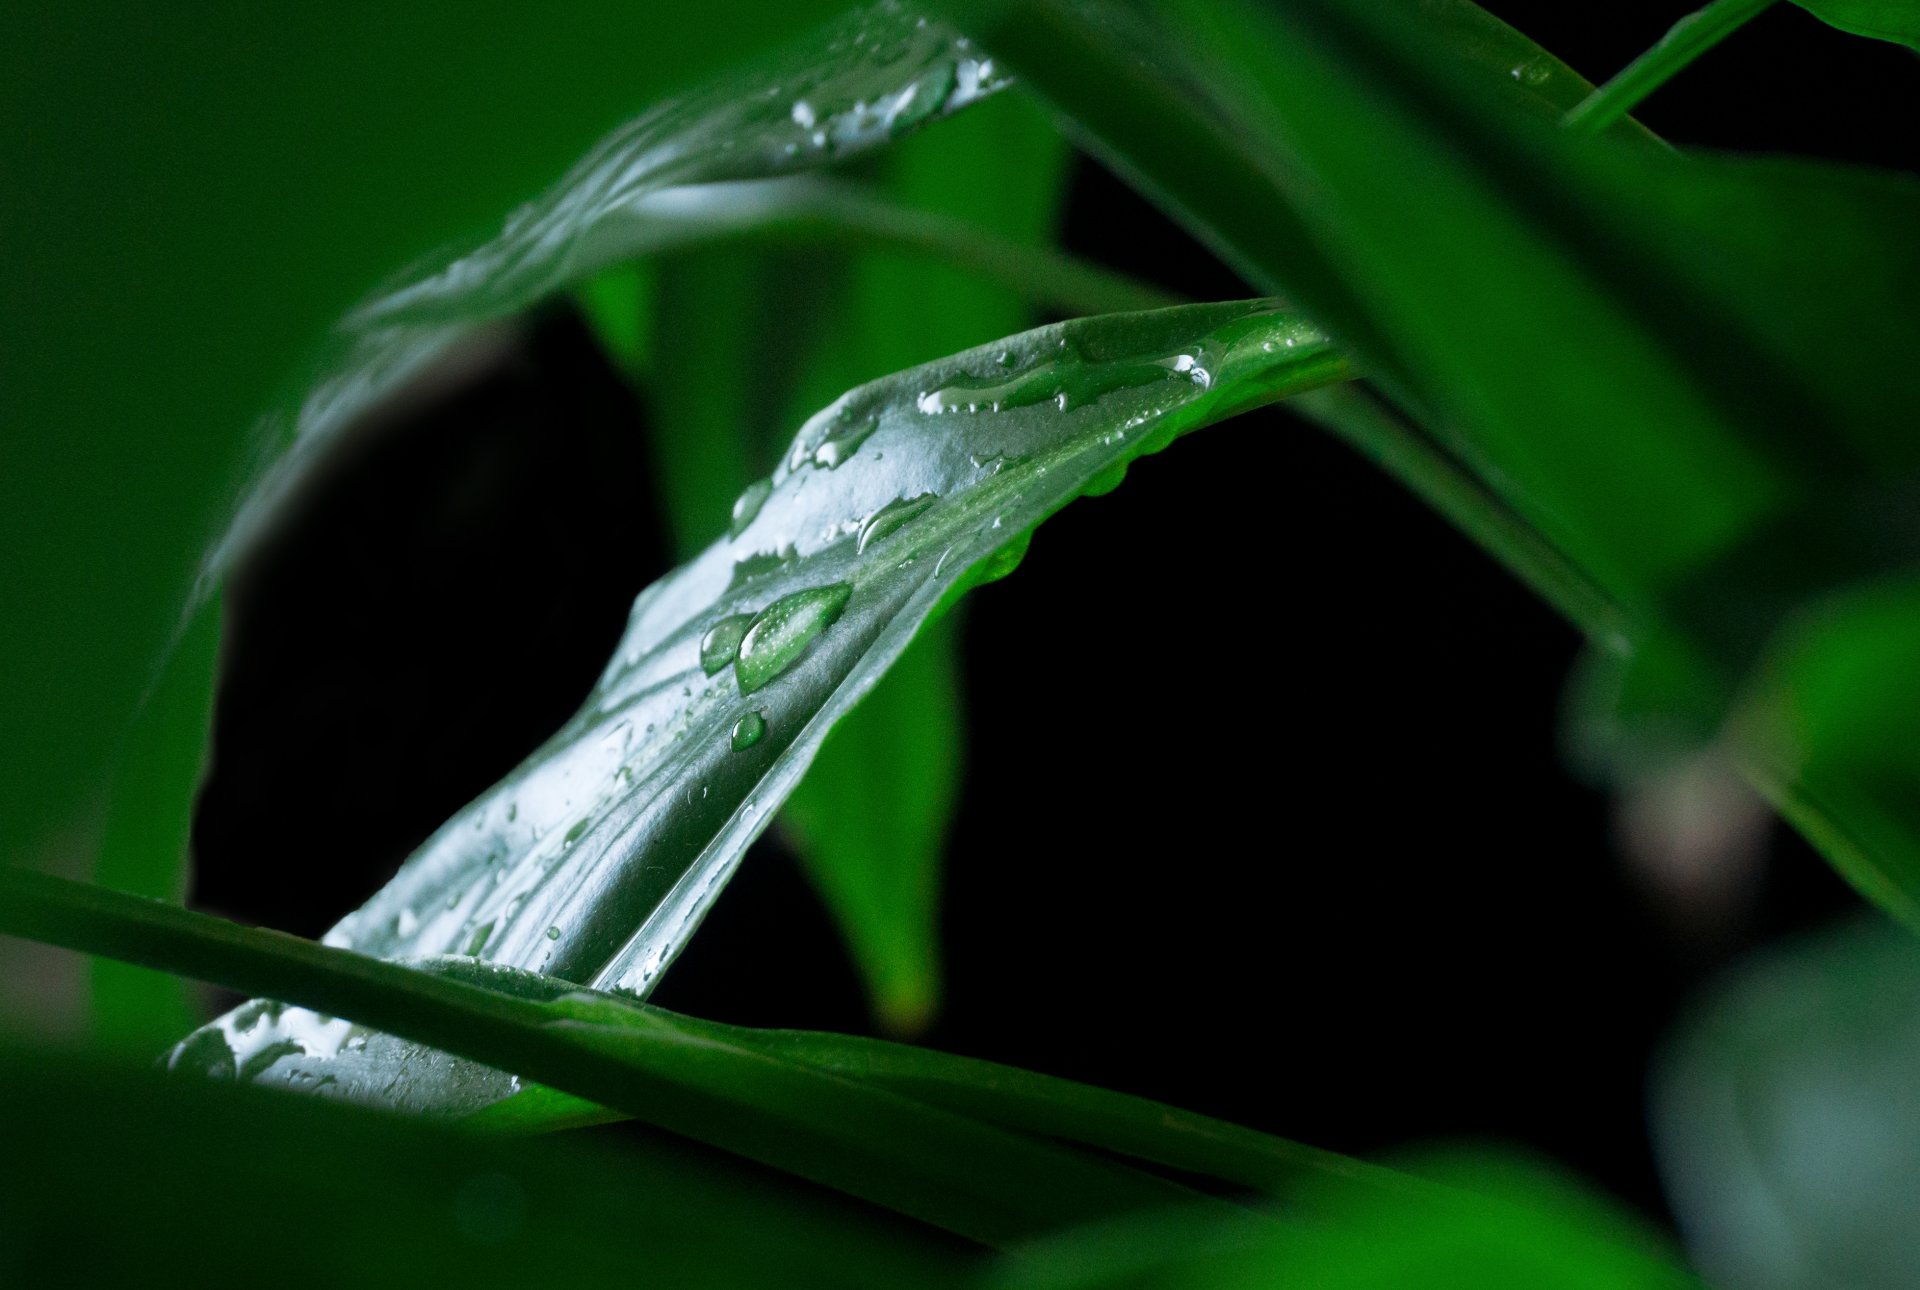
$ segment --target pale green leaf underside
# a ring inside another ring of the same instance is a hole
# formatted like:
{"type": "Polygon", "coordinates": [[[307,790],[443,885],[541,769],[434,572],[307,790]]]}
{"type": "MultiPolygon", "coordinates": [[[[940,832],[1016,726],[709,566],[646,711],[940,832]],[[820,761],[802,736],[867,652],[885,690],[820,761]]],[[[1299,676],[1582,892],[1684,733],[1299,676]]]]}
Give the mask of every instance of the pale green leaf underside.
{"type": "MultiPolygon", "coordinates": [[[[624,639],[582,712],[512,774],[444,825],[385,888],[328,934],[328,943],[388,958],[460,954],[641,995],[683,946],[739,860],[812,759],[826,733],[876,682],[930,614],[969,584],[1009,570],[1031,528],[1080,493],[1112,487],[1128,462],[1193,428],[1347,375],[1346,364],[1315,329],[1269,302],[1257,300],[1070,321],[985,346],[855,389],[803,425],[784,461],[722,539],[638,598],[624,639]]],[[[313,1079],[299,1034],[287,1033],[259,1075],[313,1079]]]]}

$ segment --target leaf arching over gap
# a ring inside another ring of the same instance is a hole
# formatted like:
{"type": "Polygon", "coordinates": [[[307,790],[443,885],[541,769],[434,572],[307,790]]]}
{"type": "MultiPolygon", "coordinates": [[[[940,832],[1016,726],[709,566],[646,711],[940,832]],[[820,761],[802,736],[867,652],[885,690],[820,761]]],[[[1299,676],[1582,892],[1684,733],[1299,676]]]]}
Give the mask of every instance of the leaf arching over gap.
{"type": "MultiPolygon", "coordinates": [[[[1081,493],[1111,488],[1132,460],[1203,424],[1349,376],[1348,364],[1310,325],[1262,300],[1076,320],[1029,332],[856,388],[805,423],[773,477],[751,491],[731,534],[640,595],[617,653],[581,713],[513,773],[442,827],[383,890],[329,933],[327,942],[387,958],[460,954],[643,995],[690,935],[743,853],[799,778],[827,732],[874,685],[928,617],[971,585],[1005,574],[1020,557],[1028,530],[1081,493]]],[[[259,1075],[279,1080],[313,1076],[298,1032],[288,1031],[259,1075]]]]}

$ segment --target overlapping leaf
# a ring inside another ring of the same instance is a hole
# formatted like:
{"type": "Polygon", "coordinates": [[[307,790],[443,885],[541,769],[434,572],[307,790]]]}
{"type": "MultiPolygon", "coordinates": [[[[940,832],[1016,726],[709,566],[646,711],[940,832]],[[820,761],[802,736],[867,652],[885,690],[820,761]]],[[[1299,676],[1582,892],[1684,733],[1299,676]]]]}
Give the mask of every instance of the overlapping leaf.
{"type": "MultiPolygon", "coordinates": [[[[1602,645],[1629,657],[1642,734],[1693,742],[1712,738],[1770,636],[1833,590],[1911,565],[1920,549],[1908,525],[1920,375],[1906,358],[1920,342],[1920,318],[1899,303],[1920,291],[1920,184],[1908,177],[1788,161],[1679,154],[1624,139],[1577,139],[1526,111],[1526,62],[1501,85],[1473,60],[1439,55],[1421,6],[1311,0],[1258,12],[1246,4],[1180,5],[1149,63],[1120,11],[1034,0],[975,15],[982,40],[1128,169],[1263,283],[1283,287],[1356,353],[1455,460],[1624,612],[1625,636],[1602,645]]],[[[1823,843],[1855,882],[1911,917],[1920,874],[1912,791],[1920,750],[1910,734],[1863,753],[1833,744],[1749,745],[1763,781],[1823,843]]],[[[1911,666],[1876,680],[1898,696],[1911,666]]]]}
{"type": "MultiPolygon", "coordinates": [[[[373,899],[329,933],[327,942],[386,957],[464,955],[643,995],[675,955],[834,725],[873,686],[930,615],[967,586],[1012,568],[1032,527],[1080,493],[1112,487],[1131,460],[1200,425],[1347,376],[1346,364],[1314,329],[1266,301],[1175,308],[1056,324],[853,389],[802,427],[777,471],[741,494],[730,535],[642,594],[614,658],[581,712],[518,769],[443,826],[373,899]]],[[[292,1029],[269,1040],[274,1078],[314,1078],[300,1034],[292,1029]]],[[[430,1102],[436,1094],[422,1086],[408,1096],[430,1102]]],[[[239,1018],[219,1022],[232,1038],[239,1018]]]]}

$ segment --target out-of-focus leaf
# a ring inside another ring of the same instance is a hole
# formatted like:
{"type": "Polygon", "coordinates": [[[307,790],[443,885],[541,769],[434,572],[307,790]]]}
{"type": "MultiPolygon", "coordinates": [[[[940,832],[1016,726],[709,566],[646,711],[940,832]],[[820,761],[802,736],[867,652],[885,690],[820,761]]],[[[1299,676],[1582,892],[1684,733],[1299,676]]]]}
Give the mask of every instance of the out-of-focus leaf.
{"type": "Polygon", "coordinates": [[[8,856],[25,853],[99,789],[137,703],[179,621],[194,569],[238,483],[247,428],[332,320],[384,272],[483,222],[547,181],[596,134],[691,78],[789,39],[841,6],[813,1],[717,0],[695,12],[601,3],[560,22],[547,12],[502,5],[345,3],[180,10],[27,0],[0,18],[0,232],[9,269],[8,306],[0,315],[0,598],[22,626],[1,639],[0,823],[8,856]]]}
{"type": "Polygon", "coordinates": [[[195,1079],[211,1074],[247,1082],[289,1050],[313,1058],[296,1083],[319,1095],[420,1104],[448,1091],[449,1051],[469,1057],[454,1092],[516,1081],[506,1070],[987,1243],[1003,1246],[1079,1223],[1195,1201],[1196,1193],[1141,1171],[928,1104],[757,1042],[753,1033],[674,1016],[532,973],[455,958],[399,965],[85,885],[0,866],[0,930],[306,1004],[249,1006],[226,1028],[203,1031],[171,1063],[195,1079]],[[330,1052],[339,1060],[321,1072],[314,1067],[330,1052]]]}
{"type": "MultiPolygon", "coordinates": [[[[1920,316],[1900,303],[1920,291],[1920,183],[1909,177],[1781,160],[1692,155],[1556,130],[1472,61],[1442,54],[1415,5],[1309,0],[1259,11],[1240,3],[1174,6],[1149,62],[1120,10],[1032,0],[989,8],[974,20],[985,44],[1256,276],[1290,289],[1485,486],[1623,611],[1621,651],[1650,715],[1695,745],[1714,737],[1769,636],[1831,590],[1874,577],[1920,557],[1908,490],[1920,469],[1920,371],[1904,358],[1920,346],[1920,316]]],[[[1856,837],[1860,850],[1842,869],[1873,894],[1920,892],[1920,829],[1869,827],[1853,814],[1859,800],[1884,820],[1910,816],[1917,751],[1905,744],[1844,784],[1796,782],[1801,765],[1863,759],[1823,748],[1794,763],[1767,745],[1745,750],[1797,820],[1831,812],[1814,835],[1856,837]]]]}
{"type": "Polygon", "coordinates": [[[1659,1163],[1683,1231],[1704,1273],[1725,1290],[1888,1290],[1912,1285],[1920,1260],[1920,1229],[1913,1220],[1920,1183],[1920,951],[1909,932],[1873,917],[1763,953],[1732,971],[1683,1022],[1656,1070],[1652,1108],[1659,1163]]]}
{"type": "MultiPolygon", "coordinates": [[[[201,606],[169,653],[165,667],[143,702],[121,755],[94,874],[101,884],[134,894],[178,902],[183,901],[193,806],[212,720],[213,690],[221,618],[218,598],[201,606]]],[[[191,1029],[205,1014],[195,1015],[176,978],[119,963],[98,960],[91,965],[92,1019],[95,1036],[111,1047],[145,1055],[159,1050],[191,1029]]]]}
{"type": "Polygon", "coordinates": [[[505,1144],[297,1099],[0,1051],[0,1246],[9,1283],[21,1285],[120,1285],[420,1287],[632,1286],[637,1278],[672,1286],[819,1285],[883,1287],[959,1285],[966,1267],[946,1241],[927,1238],[827,1197],[661,1144],[629,1142],[619,1152],[557,1142],[505,1144]]]}
{"type": "Polygon", "coordinates": [[[1315,1290],[1677,1290],[1698,1285],[1656,1237],[1638,1222],[1553,1169],[1504,1156],[1456,1149],[1410,1162],[1419,1179],[1401,1175],[1390,1188],[1319,1177],[1269,1222],[1176,1213],[1114,1222],[1023,1250],[1005,1263],[995,1284],[1014,1290],[1265,1290],[1271,1287],[1311,1287],[1315,1290]]]}
{"type": "MultiPolygon", "coordinates": [[[[834,725],[878,680],[933,612],[970,586],[1011,570],[1032,527],[1080,494],[1114,486],[1130,462],[1198,426],[1347,376],[1347,363],[1310,327],[1266,301],[1251,301],[1078,320],[1022,334],[856,388],[806,422],[776,472],[744,493],[731,534],[641,594],[614,658],[580,713],[515,771],[444,825],[377,895],[328,934],[327,942],[386,957],[464,955],[643,995],[679,950],[834,725]]],[[[433,1100],[423,1079],[408,1095],[433,1100]]],[[[289,1059],[302,1044],[286,1034],[289,1059]]]]}
{"type": "Polygon", "coordinates": [[[1903,44],[1920,51],[1920,7],[1911,0],[1792,0],[1796,4],[1835,27],[1853,34],[1903,44]]]}

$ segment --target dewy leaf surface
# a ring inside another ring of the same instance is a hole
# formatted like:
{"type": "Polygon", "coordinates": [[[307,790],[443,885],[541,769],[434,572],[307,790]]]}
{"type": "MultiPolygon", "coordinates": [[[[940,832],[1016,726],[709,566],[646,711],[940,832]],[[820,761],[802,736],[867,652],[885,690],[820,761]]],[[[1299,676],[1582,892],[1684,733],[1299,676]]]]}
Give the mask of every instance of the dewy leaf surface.
{"type": "MultiPolygon", "coordinates": [[[[383,957],[463,955],[643,996],[686,939],[835,723],[873,686],[931,613],[970,584],[1007,573],[1024,548],[1026,532],[1075,496],[1115,485],[1128,462],[1192,428],[1348,375],[1346,363],[1310,325],[1262,300],[1078,320],[1036,330],[856,388],[808,421],[737,530],[640,595],[614,658],[581,712],[522,766],[447,823],[368,904],[329,932],[327,942],[383,957]]],[[[252,1047],[271,1056],[254,1075],[314,1078],[297,1028],[252,1047]]]]}
{"type": "Polygon", "coordinates": [[[604,139],[543,197],[514,212],[495,237],[405,272],[342,322],[320,374],[297,407],[270,418],[264,431],[278,455],[255,485],[230,535],[211,553],[207,573],[213,577],[336,433],[364,411],[442,359],[480,324],[510,315],[612,264],[688,242],[708,242],[743,220],[781,218],[831,197],[751,183],[841,162],[887,143],[997,90],[1006,83],[951,30],[907,14],[894,0],[883,0],[842,19],[766,62],[661,105],[604,139]],[[721,206],[730,208],[718,230],[713,216],[721,206]]]}

